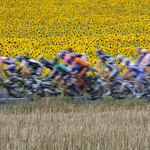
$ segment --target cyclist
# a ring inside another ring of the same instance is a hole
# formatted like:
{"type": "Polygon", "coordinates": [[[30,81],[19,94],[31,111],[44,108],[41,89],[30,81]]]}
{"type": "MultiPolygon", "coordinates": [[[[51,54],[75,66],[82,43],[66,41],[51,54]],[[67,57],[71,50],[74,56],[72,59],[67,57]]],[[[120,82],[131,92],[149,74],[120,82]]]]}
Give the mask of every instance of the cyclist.
{"type": "MultiPolygon", "coordinates": [[[[118,68],[118,71],[121,72],[124,66],[125,68],[126,65],[124,59],[125,61],[125,59],[123,55],[117,55],[116,59],[117,57],[117,59],[121,64],[120,68],[118,68]]],[[[122,80],[122,78],[127,78],[128,80],[132,80],[131,76],[133,75],[131,74],[126,74],[127,71],[128,73],[128,69],[127,69],[120,75],[122,80]]],[[[136,64],[132,61],[130,61],[131,64],[136,64]]]]}
{"type": "Polygon", "coordinates": [[[66,51],[67,54],[69,55],[73,53],[75,53],[76,57],[77,57],[81,58],[81,54],[73,52],[72,48],[67,48],[66,51]]]}
{"type": "MultiPolygon", "coordinates": [[[[149,54],[147,49],[143,49],[139,52],[142,54],[142,59],[140,63],[138,64],[144,68],[146,68],[147,65],[150,61],[150,54],[149,54]]],[[[147,71],[149,68],[148,66],[147,71]]]]}
{"type": "MultiPolygon", "coordinates": [[[[112,63],[112,65],[115,61],[115,59],[109,56],[102,53],[102,49],[97,49],[96,52],[96,56],[100,57],[99,58],[99,59],[94,68],[95,69],[97,69],[101,63],[102,64],[103,64],[102,59],[101,61],[100,56],[105,56],[106,61],[112,63]]],[[[106,67],[103,66],[97,74],[98,75],[102,74],[104,77],[106,73],[106,77],[107,76],[106,71],[105,73],[104,69],[106,67]]]]}
{"type": "MultiPolygon", "coordinates": [[[[150,74],[148,64],[150,61],[150,54],[149,54],[147,49],[140,49],[140,55],[141,55],[138,61],[136,62],[134,62],[130,60],[130,66],[138,66],[138,69],[140,66],[140,70],[142,67],[144,71],[145,70],[148,74],[149,72],[150,74]]],[[[134,76],[135,76],[135,72],[131,72],[131,71],[127,66],[127,70],[125,70],[125,72],[120,76],[127,79],[131,81],[132,81],[134,76]]]]}
{"type": "Polygon", "coordinates": [[[72,48],[67,48],[66,51],[67,54],[73,53],[73,52],[72,48]]]}
{"type": "Polygon", "coordinates": [[[141,98],[142,94],[141,96],[140,89],[140,85],[139,84],[143,79],[145,75],[145,72],[143,67],[139,65],[138,65],[135,63],[133,64],[130,59],[131,58],[125,58],[124,60],[126,67],[127,65],[128,70],[129,71],[125,73],[128,74],[130,73],[134,78],[135,76],[135,84],[137,88],[137,93],[136,98],[141,98]]]}
{"type": "MultiPolygon", "coordinates": [[[[75,53],[76,54],[76,58],[77,57],[87,60],[86,54],[84,53],[78,54],[80,53],[75,53]]],[[[73,53],[73,52],[72,48],[67,48],[66,51],[67,54],[69,54],[73,53]]]]}
{"type": "MultiPolygon", "coordinates": [[[[70,55],[66,55],[66,53],[62,52],[60,52],[57,56],[62,59],[63,59],[63,63],[61,63],[67,66],[71,65],[72,63],[72,61],[70,55]]],[[[76,74],[77,73],[80,68],[81,70],[81,66],[77,65],[74,65],[76,66],[72,69],[68,67],[69,70],[74,74],[76,74]]]]}
{"type": "MultiPolygon", "coordinates": [[[[96,52],[96,56],[101,57],[99,56],[104,55],[107,61],[113,63],[115,62],[115,59],[108,55],[106,55],[102,53],[102,49],[97,49],[96,52]]],[[[102,62],[101,58],[96,64],[94,68],[97,69],[98,67],[102,62]]]]}
{"type": "Polygon", "coordinates": [[[120,73],[125,65],[124,61],[122,60],[124,60],[124,56],[122,55],[117,55],[116,58],[121,64],[121,65],[118,69],[118,70],[120,73]]]}
{"type": "Polygon", "coordinates": [[[33,69],[34,73],[34,74],[38,76],[42,73],[43,69],[43,65],[37,61],[29,58],[31,57],[27,54],[28,55],[24,55],[22,60],[21,63],[21,71],[20,72],[26,76],[33,79],[34,81],[34,77],[32,76],[32,72],[31,72],[33,69]],[[28,70],[30,67],[32,70],[28,70]]]}
{"type": "Polygon", "coordinates": [[[62,49],[58,52],[61,53],[67,53],[66,49],[62,49]]]}
{"type": "Polygon", "coordinates": [[[0,57],[0,71],[2,71],[3,70],[5,75],[9,77],[11,77],[13,74],[15,67],[16,69],[17,64],[16,64],[14,59],[6,57],[0,57]],[[3,65],[6,64],[8,65],[3,69],[2,70],[2,65],[3,65]],[[8,74],[7,71],[10,71],[11,73],[12,74],[8,74]]]}
{"type": "MultiPolygon", "coordinates": [[[[39,55],[41,56],[38,56],[37,60],[40,60],[38,61],[44,65],[44,67],[45,67],[51,70],[52,71],[54,66],[54,63],[49,61],[45,60],[43,55],[39,55]]],[[[54,78],[58,73],[58,71],[57,71],[52,78],[54,78]]],[[[50,72],[46,74],[45,77],[49,77],[48,76],[51,72],[50,72]]]]}
{"type": "MultiPolygon", "coordinates": [[[[48,80],[52,78],[53,75],[54,77],[54,74],[58,71],[59,71],[58,75],[53,79],[57,82],[62,78],[62,79],[66,77],[68,75],[70,75],[70,71],[66,65],[62,64],[59,63],[59,58],[55,57],[54,59],[53,57],[53,62],[54,66],[52,71],[50,75],[49,73],[49,76],[47,78],[48,80]]],[[[60,86],[64,89],[64,92],[66,92],[66,86],[64,80],[60,82],[60,86]]]]}
{"type": "Polygon", "coordinates": [[[102,63],[103,67],[103,71],[100,71],[98,74],[98,75],[103,74],[103,77],[106,79],[108,87],[108,91],[105,95],[104,93],[104,96],[109,95],[111,95],[111,88],[110,81],[119,74],[119,72],[117,68],[117,65],[113,62],[111,62],[107,61],[107,56],[105,55],[100,55],[99,57],[102,63]]]}
{"type": "Polygon", "coordinates": [[[81,53],[81,58],[87,60],[87,57],[85,53],[81,53]]]}
{"type": "Polygon", "coordinates": [[[65,53],[67,52],[62,51],[64,52],[60,52],[56,55],[61,59],[63,59],[62,65],[63,64],[67,66],[71,64],[72,62],[70,57],[71,56],[65,53]]]}
{"type": "MultiPolygon", "coordinates": [[[[131,81],[135,80],[132,78],[134,77],[134,73],[130,71],[129,70],[128,66],[127,68],[120,76],[120,77],[131,81]]],[[[137,64],[137,63],[130,60],[130,66],[133,66],[137,64]]],[[[126,66],[125,62],[126,58],[124,58],[123,63],[122,62],[123,66],[126,66]]]]}
{"type": "Polygon", "coordinates": [[[77,77],[76,75],[76,77],[83,85],[85,89],[83,90],[87,90],[87,88],[88,88],[84,82],[83,78],[82,80],[82,75],[83,77],[88,70],[90,65],[89,62],[81,58],[76,57],[76,55],[77,54],[74,53],[70,54],[70,56],[72,61],[72,65],[69,66],[73,69],[76,65],[79,65],[81,68],[78,69],[78,72],[76,72],[77,77]]]}
{"type": "Polygon", "coordinates": [[[46,60],[45,60],[43,55],[39,55],[41,56],[38,56],[37,60],[40,60],[38,61],[44,65],[44,67],[51,69],[49,70],[52,70],[54,66],[53,64],[54,63],[46,60]]]}
{"type": "Polygon", "coordinates": [[[138,60],[136,62],[137,65],[141,63],[139,62],[141,62],[143,58],[143,54],[141,53],[142,47],[136,47],[137,52],[138,50],[139,55],[138,60]]]}
{"type": "Polygon", "coordinates": [[[23,60],[23,55],[19,55],[15,58],[20,62],[23,60]]]}

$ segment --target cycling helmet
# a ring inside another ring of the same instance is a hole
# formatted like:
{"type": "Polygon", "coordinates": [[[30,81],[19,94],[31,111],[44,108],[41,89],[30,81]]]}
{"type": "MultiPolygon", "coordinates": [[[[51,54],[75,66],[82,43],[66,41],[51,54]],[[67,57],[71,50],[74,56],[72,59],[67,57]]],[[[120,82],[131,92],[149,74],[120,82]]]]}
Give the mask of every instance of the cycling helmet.
{"type": "Polygon", "coordinates": [[[142,50],[142,47],[136,47],[137,51],[138,51],[142,50]]]}
{"type": "Polygon", "coordinates": [[[142,54],[144,54],[148,52],[148,50],[147,49],[143,49],[139,52],[142,54]]]}
{"type": "Polygon", "coordinates": [[[67,48],[66,51],[71,52],[72,52],[72,48],[67,48]]]}
{"type": "Polygon", "coordinates": [[[60,58],[63,57],[65,54],[66,53],[60,52],[56,55],[60,58]]]}
{"type": "Polygon", "coordinates": [[[74,53],[76,57],[77,57],[81,58],[81,54],[78,53],[74,53]]]}
{"type": "Polygon", "coordinates": [[[39,55],[41,56],[38,56],[37,60],[44,60],[44,56],[43,55],[39,55]]]}
{"type": "Polygon", "coordinates": [[[58,62],[60,60],[58,59],[60,58],[56,57],[52,59],[54,63],[55,62],[58,62]]]}
{"type": "Polygon", "coordinates": [[[102,49],[98,49],[97,48],[96,53],[102,53],[102,49]]]}
{"type": "Polygon", "coordinates": [[[19,61],[21,61],[23,58],[23,56],[21,55],[19,55],[15,58],[19,61]]]}
{"type": "Polygon", "coordinates": [[[105,55],[102,55],[98,57],[102,60],[105,60],[106,59],[105,55]]]}
{"type": "Polygon", "coordinates": [[[117,60],[123,60],[124,58],[124,56],[122,55],[117,55],[116,59],[117,57],[117,60]]]}
{"type": "Polygon", "coordinates": [[[62,49],[58,52],[61,53],[66,53],[66,50],[64,49],[62,49]]]}
{"type": "Polygon", "coordinates": [[[24,55],[24,59],[30,59],[30,58],[29,54],[25,54],[27,55],[24,55]]]}
{"type": "Polygon", "coordinates": [[[70,56],[71,58],[75,58],[76,57],[76,53],[71,53],[70,56]]]}
{"type": "Polygon", "coordinates": [[[125,64],[126,62],[130,62],[132,60],[129,58],[125,58],[124,60],[125,64]]]}
{"type": "Polygon", "coordinates": [[[81,56],[86,56],[86,54],[85,53],[81,53],[81,56]]]}

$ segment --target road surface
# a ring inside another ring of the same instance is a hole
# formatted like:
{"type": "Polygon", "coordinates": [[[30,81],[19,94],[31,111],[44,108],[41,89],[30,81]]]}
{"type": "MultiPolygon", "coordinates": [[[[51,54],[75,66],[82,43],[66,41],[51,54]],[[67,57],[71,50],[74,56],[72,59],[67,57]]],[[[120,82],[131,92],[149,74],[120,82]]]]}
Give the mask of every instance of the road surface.
{"type": "MultiPolygon", "coordinates": [[[[27,104],[34,102],[32,101],[27,98],[14,98],[10,96],[9,96],[7,92],[0,92],[0,106],[5,105],[12,105],[16,106],[14,105],[27,104]]],[[[81,104],[85,104],[86,103],[90,104],[94,104],[98,102],[95,100],[86,100],[85,102],[85,99],[80,97],[79,98],[73,99],[72,99],[71,103],[77,102],[81,104]]]]}

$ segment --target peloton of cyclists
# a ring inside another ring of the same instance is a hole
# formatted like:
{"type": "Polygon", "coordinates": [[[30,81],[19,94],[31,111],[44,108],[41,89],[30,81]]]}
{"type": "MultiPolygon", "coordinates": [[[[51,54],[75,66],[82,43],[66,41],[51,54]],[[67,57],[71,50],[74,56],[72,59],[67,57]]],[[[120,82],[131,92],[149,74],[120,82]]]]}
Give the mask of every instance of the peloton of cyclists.
{"type": "MultiPolygon", "coordinates": [[[[31,68],[35,71],[34,74],[38,76],[42,74],[44,67],[48,68],[52,71],[45,76],[47,80],[52,79],[56,81],[60,81],[60,79],[69,74],[74,74],[74,76],[77,80],[81,82],[84,87],[85,90],[89,89],[83,79],[84,74],[89,70],[90,63],[85,59],[87,59],[85,54],[81,54],[73,52],[72,48],[66,48],[68,49],[64,49],[60,50],[56,57],[51,61],[49,61],[45,60],[43,55],[40,55],[37,59],[38,61],[32,59],[31,60],[29,55],[22,55],[16,56],[17,60],[21,62],[21,67],[20,72],[24,75],[34,80],[36,78],[32,75],[32,71],[28,69],[31,68]],[[63,60],[61,65],[59,62],[59,58],[63,60]]],[[[104,95],[111,95],[111,88],[110,84],[111,80],[119,74],[123,69],[126,65],[127,68],[120,76],[125,79],[132,81],[135,80],[135,85],[137,88],[137,98],[140,98],[141,96],[139,83],[143,80],[146,71],[150,75],[149,63],[150,65],[150,54],[149,54],[147,49],[143,49],[140,47],[138,47],[136,48],[139,54],[139,59],[135,62],[131,61],[129,58],[125,58],[123,57],[125,56],[121,55],[116,56],[116,58],[120,63],[121,64],[119,68],[117,68],[117,66],[115,62],[115,59],[110,56],[103,53],[102,49],[97,49],[96,52],[95,52],[99,59],[94,68],[98,69],[101,64],[101,66],[100,71],[96,74],[98,75],[102,75],[106,79],[108,88],[108,92],[104,95]]],[[[12,72],[16,68],[16,64],[14,59],[9,58],[5,57],[0,57],[0,70],[2,70],[2,65],[4,64],[8,64],[8,66],[4,68],[4,72],[5,74],[7,70],[12,72]]],[[[64,82],[61,82],[61,86],[64,90],[66,93],[66,86],[64,82]]]]}

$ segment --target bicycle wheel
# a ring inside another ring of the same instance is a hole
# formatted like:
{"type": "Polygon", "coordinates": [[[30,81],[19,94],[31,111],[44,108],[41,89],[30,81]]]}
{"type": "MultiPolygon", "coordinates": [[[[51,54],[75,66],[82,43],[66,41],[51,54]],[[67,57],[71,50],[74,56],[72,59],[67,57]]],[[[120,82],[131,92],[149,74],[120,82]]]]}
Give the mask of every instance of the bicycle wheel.
{"type": "Polygon", "coordinates": [[[13,78],[13,80],[12,78],[8,84],[7,83],[7,87],[9,94],[9,95],[13,96],[15,98],[21,98],[26,96],[26,92],[25,85],[23,81],[17,78],[13,78]]]}
{"type": "Polygon", "coordinates": [[[67,87],[67,91],[69,92],[69,95],[74,97],[79,96],[83,96],[82,91],[79,86],[74,83],[71,83],[71,85],[67,87]]]}
{"type": "Polygon", "coordinates": [[[99,100],[103,100],[103,95],[109,90],[107,89],[106,88],[101,86],[98,84],[96,84],[94,88],[97,92],[96,95],[97,95],[99,100]]]}

